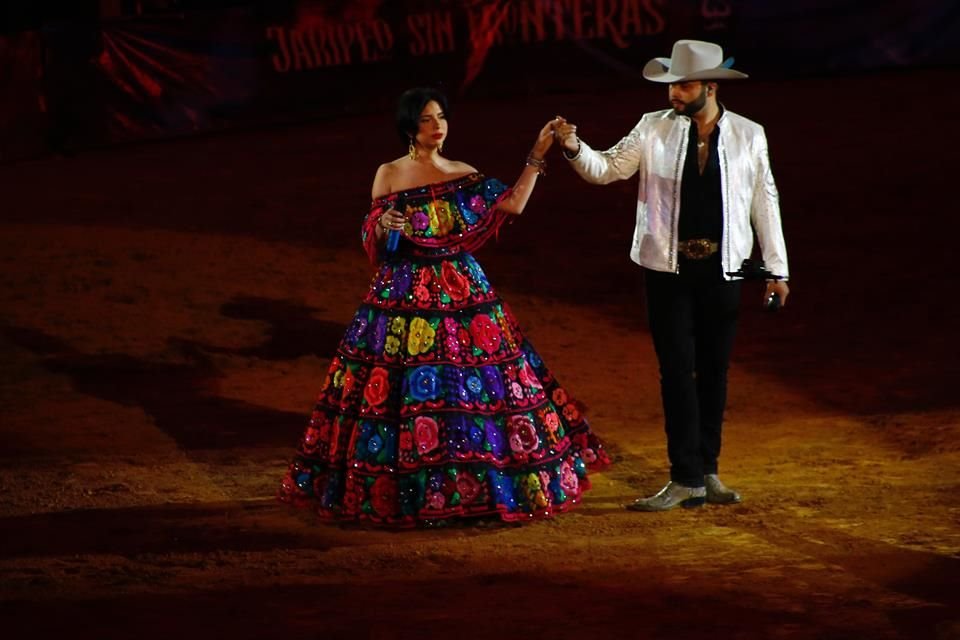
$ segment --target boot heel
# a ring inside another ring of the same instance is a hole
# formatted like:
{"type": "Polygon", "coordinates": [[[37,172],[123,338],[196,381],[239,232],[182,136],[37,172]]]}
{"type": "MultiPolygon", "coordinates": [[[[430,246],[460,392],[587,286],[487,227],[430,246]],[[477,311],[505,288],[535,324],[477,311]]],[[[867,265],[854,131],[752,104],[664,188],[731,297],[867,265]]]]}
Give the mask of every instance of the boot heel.
{"type": "Polygon", "coordinates": [[[696,508],[704,506],[706,499],[705,497],[693,497],[685,500],[681,502],[681,507],[686,508],[696,508]]]}

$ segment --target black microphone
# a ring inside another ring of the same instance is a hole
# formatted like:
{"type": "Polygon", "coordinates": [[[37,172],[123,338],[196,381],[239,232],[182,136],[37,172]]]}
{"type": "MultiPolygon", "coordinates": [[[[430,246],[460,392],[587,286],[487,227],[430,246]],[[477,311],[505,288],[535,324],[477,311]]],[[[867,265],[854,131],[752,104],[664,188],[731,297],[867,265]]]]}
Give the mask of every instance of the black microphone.
{"type": "Polygon", "coordinates": [[[765,300],[764,308],[766,311],[773,312],[778,311],[781,307],[781,299],[778,293],[772,292],[765,300]]]}

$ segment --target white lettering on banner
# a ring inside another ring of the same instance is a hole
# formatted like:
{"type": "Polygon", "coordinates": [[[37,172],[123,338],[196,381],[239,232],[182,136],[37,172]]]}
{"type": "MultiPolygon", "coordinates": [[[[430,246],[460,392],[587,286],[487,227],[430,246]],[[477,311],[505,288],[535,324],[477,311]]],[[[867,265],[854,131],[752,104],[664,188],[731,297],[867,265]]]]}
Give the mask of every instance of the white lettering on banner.
{"type": "Polygon", "coordinates": [[[619,48],[628,48],[630,36],[648,36],[662,33],[667,27],[661,8],[666,0],[526,0],[501,5],[491,4],[469,9],[468,16],[471,37],[475,43],[489,42],[502,45],[505,41],[525,43],[570,40],[607,40],[619,48]],[[488,33],[495,28],[496,33],[488,33]]]}
{"type": "Polygon", "coordinates": [[[455,50],[453,15],[449,12],[431,12],[433,13],[414,14],[407,16],[407,25],[410,31],[412,40],[409,45],[409,50],[412,55],[417,56],[450,52],[455,50]]]}
{"type": "MultiPolygon", "coordinates": [[[[521,0],[501,1],[467,2],[465,11],[437,10],[407,15],[401,30],[407,37],[399,46],[405,47],[408,54],[417,57],[450,53],[460,50],[483,56],[493,47],[574,40],[607,41],[619,50],[630,47],[636,38],[661,34],[668,28],[664,8],[669,0],[521,0]],[[467,42],[457,42],[457,23],[462,20],[465,12],[467,42]]],[[[271,59],[274,70],[279,73],[389,60],[393,55],[396,42],[391,25],[381,19],[345,22],[318,21],[296,26],[271,25],[266,28],[266,40],[275,46],[271,59]]],[[[725,27],[724,21],[732,14],[731,3],[724,0],[700,0],[700,12],[710,29],[725,27]]]]}
{"type": "Polygon", "coordinates": [[[376,62],[390,58],[394,44],[394,36],[389,24],[381,20],[344,23],[329,23],[323,22],[303,27],[291,27],[272,25],[266,28],[266,39],[276,44],[277,51],[271,57],[274,70],[280,73],[308,70],[313,68],[376,62]]]}

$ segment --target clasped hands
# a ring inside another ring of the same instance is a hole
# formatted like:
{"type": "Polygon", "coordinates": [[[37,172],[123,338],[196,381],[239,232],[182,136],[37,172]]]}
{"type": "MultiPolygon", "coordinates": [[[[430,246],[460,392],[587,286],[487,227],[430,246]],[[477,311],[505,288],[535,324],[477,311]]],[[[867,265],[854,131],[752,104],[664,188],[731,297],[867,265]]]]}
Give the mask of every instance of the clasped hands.
{"type": "Polygon", "coordinates": [[[558,115],[548,123],[552,130],[553,138],[560,144],[563,149],[572,153],[576,153],[579,149],[580,144],[576,134],[577,126],[558,115]]]}
{"type": "Polygon", "coordinates": [[[580,146],[576,135],[577,127],[559,115],[546,123],[539,133],[535,144],[531,150],[531,156],[541,161],[554,142],[559,142],[563,148],[571,152],[576,152],[580,146]]]}

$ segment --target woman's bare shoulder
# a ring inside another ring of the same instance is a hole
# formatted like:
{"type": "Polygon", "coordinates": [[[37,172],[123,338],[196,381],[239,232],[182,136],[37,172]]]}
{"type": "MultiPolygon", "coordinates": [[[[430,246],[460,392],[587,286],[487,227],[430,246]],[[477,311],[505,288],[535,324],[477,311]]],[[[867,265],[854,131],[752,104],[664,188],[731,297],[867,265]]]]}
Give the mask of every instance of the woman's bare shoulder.
{"type": "Polygon", "coordinates": [[[378,168],[375,176],[371,194],[374,199],[383,197],[391,193],[395,190],[393,186],[397,181],[397,176],[403,172],[403,161],[408,159],[404,156],[388,162],[381,164],[378,168]]]}
{"type": "Polygon", "coordinates": [[[449,173],[461,173],[463,174],[478,173],[478,169],[467,163],[462,161],[450,160],[450,169],[449,173]]]}

